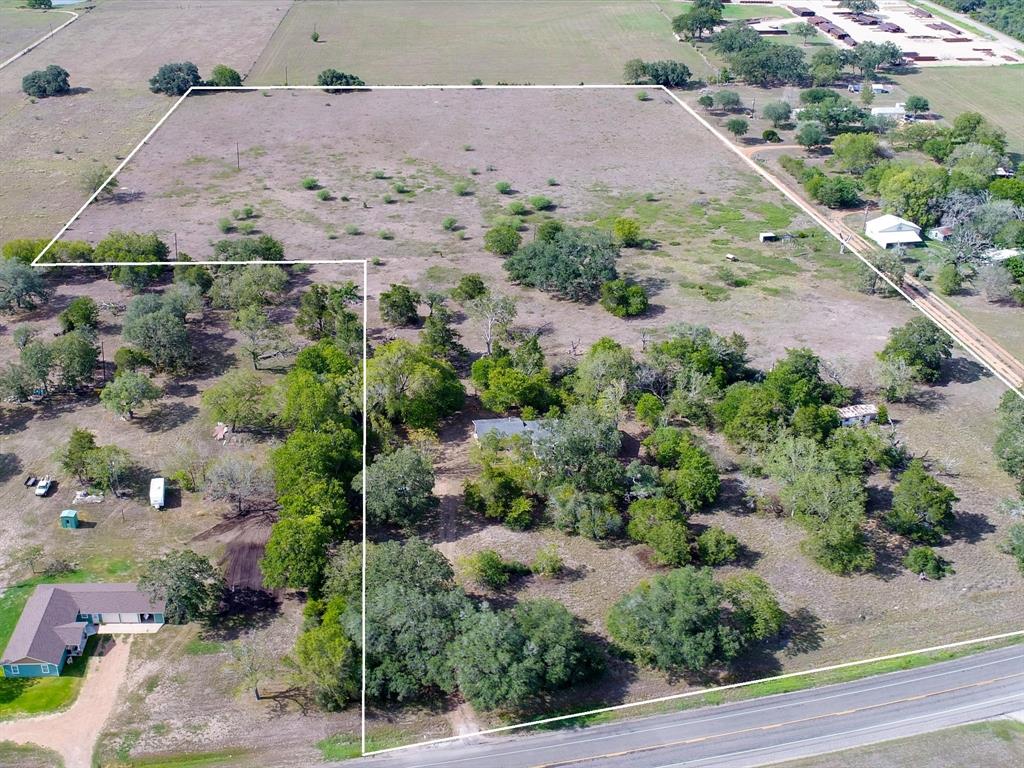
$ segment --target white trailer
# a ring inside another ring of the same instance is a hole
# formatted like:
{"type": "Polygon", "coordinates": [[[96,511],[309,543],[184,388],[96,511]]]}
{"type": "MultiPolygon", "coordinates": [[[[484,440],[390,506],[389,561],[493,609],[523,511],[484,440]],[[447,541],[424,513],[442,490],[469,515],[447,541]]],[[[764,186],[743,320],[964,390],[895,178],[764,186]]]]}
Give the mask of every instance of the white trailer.
{"type": "Polygon", "coordinates": [[[151,506],[155,509],[160,509],[164,507],[165,501],[165,479],[162,477],[156,477],[151,479],[149,495],[151,506]]]}

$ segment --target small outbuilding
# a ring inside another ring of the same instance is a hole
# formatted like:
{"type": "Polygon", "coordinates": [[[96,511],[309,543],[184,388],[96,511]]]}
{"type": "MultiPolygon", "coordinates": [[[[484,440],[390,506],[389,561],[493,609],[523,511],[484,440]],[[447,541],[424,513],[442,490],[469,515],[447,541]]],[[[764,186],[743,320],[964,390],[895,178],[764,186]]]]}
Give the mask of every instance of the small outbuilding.
{"type": "Polygon", "coordinates": [[[61,512],[59,520],[60,527],[64,529],[77,529],[79,526],[79,520],[77,511],[72,509],[68,509],[61,512]]]}
{"type": "Polygon", "coordinates": [[[489,434],[495,434],[500,438],[504,438],[521,435],[532,440],[546,433],[540,421],[535,420],[527,421],[514,417],[509,418],[473,420],[473,437],[478,440],[489,434]]]}
{"type": "Polygon", "coordinates": [[[891,214],[887,214],[868,221],[864,231],[866,235],[885,249],[893,245],[919,244],[922,240],[920,233],[922,228],[912,222],[891,214]]]}
{"type": "Polygon", "coordinates": [[[874,421],[878,415],[878,410],[876,405],[872,404],[857,404],[844,407],[838,409],[838,415],[840,420],[841,426],[846,427],[855,426],[866,426],[874,421]]]}
{"type": "Polygon", "coordinates": [[[929,239],[941,242],[944,241],[953,234],[953,227],[946,225],[931,228],[927,232],[927,236],[929,239]]]}
{"type": "Polygon", "coordinates": [[[776,233],[772,232],[759,232],[759,243],[772,242],[776,241],[779,239],[776,233]]]}

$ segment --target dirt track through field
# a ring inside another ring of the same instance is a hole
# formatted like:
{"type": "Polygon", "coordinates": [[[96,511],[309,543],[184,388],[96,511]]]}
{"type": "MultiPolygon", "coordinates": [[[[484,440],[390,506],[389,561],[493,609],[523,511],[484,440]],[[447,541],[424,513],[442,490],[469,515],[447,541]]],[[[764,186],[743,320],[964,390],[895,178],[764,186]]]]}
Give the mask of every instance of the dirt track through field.
{"type": "Polygon", "coordinates": [[[54,750],[63,757],[65,768],[91,768],[93,748],[101,731],[114,708],[128,664],[131,639],[106,639],[106,653],[94,655],[90,660],[87,673],[77,698],[70,708],[62,712],[0,724],[0,741],[10,741],[20,744],[33,744],[54,750]]]}

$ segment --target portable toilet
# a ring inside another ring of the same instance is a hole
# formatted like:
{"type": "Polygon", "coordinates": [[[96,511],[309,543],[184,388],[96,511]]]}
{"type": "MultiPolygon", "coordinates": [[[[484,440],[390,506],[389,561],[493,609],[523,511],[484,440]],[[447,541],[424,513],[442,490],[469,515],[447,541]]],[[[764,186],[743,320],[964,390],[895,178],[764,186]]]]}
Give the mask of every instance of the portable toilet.
{"type": "Polygon", "coordinates": [[[153,508],[158,510],[164,507],[165,501],[165,479],[162,477],[151,478],[150,489],[150,503],[153,508]]]}
{"type": "Polygon", "coordinates": [[[72,509],[68,509],[61,512],[60,517],[60,527],[66,529],[77,529],[79,526],[79,520],[77,511],[72,509]]]}

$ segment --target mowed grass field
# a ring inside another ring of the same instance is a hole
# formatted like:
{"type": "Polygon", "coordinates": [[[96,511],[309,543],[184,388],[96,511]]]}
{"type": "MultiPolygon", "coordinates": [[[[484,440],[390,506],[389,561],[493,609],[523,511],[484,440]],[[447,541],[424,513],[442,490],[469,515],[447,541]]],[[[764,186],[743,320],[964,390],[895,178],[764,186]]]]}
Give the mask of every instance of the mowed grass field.
{"type": "Polygon", "coordinates": [[[932,110],[950,120],[962,111],[978,111],[1006,131],[1011,152],[1024,153],[1024,65],[1009,65],[997,67],[945,67],[921,68],[918,73],[893,77],[908,93],[924,96],[929,100],[932,110]]]}
{"type": "Polygon", "coordinates": [[[594,3],[587,0],[539,0],[476,2],[445,0],[412,3],[400,0],[296,2],[254,65],[246,84],[295,84],[313,84],[319,71],[331,67],[360,75],[369,84],[467,84],[476,77],[490,84],[499,82],[544,84],[621,83],[623,64],[630,58],[682,60],[699,77],[709,73],[707,65],[692,46],[674,40],[668,17],[650,0],[621,0],[594,3]],[[314,28],[320,36],[317,43],[310,39],[314,28]]]}
{"type": "MultiPolygon", "coordinates": [[[[794,16],[784,7],[768,5],[739,5],[734,3],[725,5],[723,9],[723,17],[727,20],[742,20],[756,18],[789,18],[794,16]]],[[[685,12],[693,5],[689,2],[671,2],[663,4],[665,11],[673,16],[685,12]]]]}
{"type": "Polygon", "coordinates": [[[0,4],[0,63],[13,55],[58,26],[72,18],[70,14],[64,13],[35,11],[17,7],[13,4],[0,4]]]}

